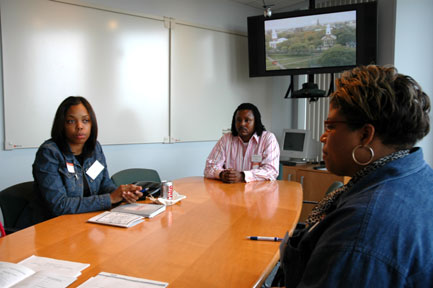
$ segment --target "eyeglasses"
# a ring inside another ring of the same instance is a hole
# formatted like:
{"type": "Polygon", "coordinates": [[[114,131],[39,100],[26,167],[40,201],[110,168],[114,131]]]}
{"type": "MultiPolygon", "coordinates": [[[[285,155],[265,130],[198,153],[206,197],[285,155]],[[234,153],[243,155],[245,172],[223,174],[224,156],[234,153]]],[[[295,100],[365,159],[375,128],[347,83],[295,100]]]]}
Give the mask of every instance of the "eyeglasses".
{"type": "Polygon", "coordinates": [[[325,120],[324,123],[324,129],[327,133],[328,132],[336,128],[333,126],[337,123],[348,123],[348,121],[340,120],[334,120],[336,121],[330,120],[325,120]]]}

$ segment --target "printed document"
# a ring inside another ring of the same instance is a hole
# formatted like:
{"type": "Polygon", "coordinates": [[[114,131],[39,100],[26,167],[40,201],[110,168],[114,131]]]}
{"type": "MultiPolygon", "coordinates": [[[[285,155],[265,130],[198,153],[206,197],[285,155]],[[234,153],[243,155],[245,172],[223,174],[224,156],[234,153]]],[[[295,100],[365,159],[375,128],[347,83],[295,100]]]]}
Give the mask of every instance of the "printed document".
{"type": "Polygon", "coordinates": [[[168,286],[168,283],[164,282],[155,281],[141,278],[131,277],[117,274],[102,272],[96,276],[89,279],[77,288],[116,288],[120,287],[125,288],[163,288],[168,286]]]}

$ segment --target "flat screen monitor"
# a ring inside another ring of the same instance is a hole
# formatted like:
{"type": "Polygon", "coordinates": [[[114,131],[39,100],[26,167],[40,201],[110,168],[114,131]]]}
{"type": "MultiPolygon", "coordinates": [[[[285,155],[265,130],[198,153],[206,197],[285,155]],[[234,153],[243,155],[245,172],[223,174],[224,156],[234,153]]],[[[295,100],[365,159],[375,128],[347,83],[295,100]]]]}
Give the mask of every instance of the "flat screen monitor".
{"type": "Polygon", "coordinates": [[[377,26],[377,2],[368,2],[359,4],[277,13],[267,19],[263,15],[248,17],[248,37],[249,67],[250,77],[305,74],[328,73],[339,72],[361,65],[374,64],[376,60],[377,26]]]}
{"type": "Polygon", "coordinates": [[[284,160],[303,161],[309,159],[313,159],[315,155],[314,154],[314,146],[313,141],[310,130],[298,129],[285,129],[281,138],[280,145],[280,160],[284,160]]]}

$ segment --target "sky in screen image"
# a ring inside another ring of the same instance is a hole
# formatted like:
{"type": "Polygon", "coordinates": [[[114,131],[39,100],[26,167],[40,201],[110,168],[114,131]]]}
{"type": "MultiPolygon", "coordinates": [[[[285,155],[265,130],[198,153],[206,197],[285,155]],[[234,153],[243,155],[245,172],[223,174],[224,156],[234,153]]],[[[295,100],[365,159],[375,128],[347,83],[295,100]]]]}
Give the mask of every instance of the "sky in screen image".
{"type": "Polygon", "coordinates": [[[339,22],[352,21],[356,21],[356,12],[354,9],[353,11],[339,12],[330,13],[314,15],[296,17],[283,19],[269,20],[265,21],[265,31],[273,30],[273,29],[277,30],[290,29],[309,26],[317,24],[317,20],[321,25],[325,24],[339,22]]]}

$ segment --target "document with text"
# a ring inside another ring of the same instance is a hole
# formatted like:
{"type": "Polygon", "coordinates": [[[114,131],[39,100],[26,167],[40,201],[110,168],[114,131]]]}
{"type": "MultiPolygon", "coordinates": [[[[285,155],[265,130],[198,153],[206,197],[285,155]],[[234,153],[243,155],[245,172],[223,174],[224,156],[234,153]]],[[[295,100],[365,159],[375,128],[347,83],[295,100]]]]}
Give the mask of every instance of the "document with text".
{"type": "Polygon", "coordinates": [[[125,288],[163,288],[168,286],[168,283],[145,279],[116,274],[112,273],[102,272],[96,276],[89,279],[77,288],[116,288],[120,287],[125,288]]]}
{"type": "Polygon", "coordinates": [[[62,275],[58,275],[54,273],[47,271],[35,271],[27,267],[20,264],[5,262],[0,262],[0,287],[9,288],[9,287],[20,288],[28,287],[51,288],[60,288],[67,287],[77,279],[76,277],[62,275]]]}
{"type": "Polygon", "coordinates": [[[81,275],[81,271],[85,269],[91,265],[89,264],[62,260],[51,258],[32,255],[18,263],[31,269],[35,271],[49,271],[56,274],[67,276],[77,277],[81,275]]]}
{"type": "Polygon", "coordinates": [[[143,216],[125,213],[105,211],[106,212],[104,212],[93,217],[87,220],[87,222],[115,226],[122,227],[126,228],[134,226],[144,221],[144,217],[143,216]]]}
{"type": "Polygon", "coordinates": [[[0,260],[0,287],[10,288],[11,287],[17,288],[18,287],[59,288],[66,287],[73,283],[85,268],[89,267],[90,264],[55,259],[51,258],[32,255],[18,263],[2,262],[0,260]]]}

